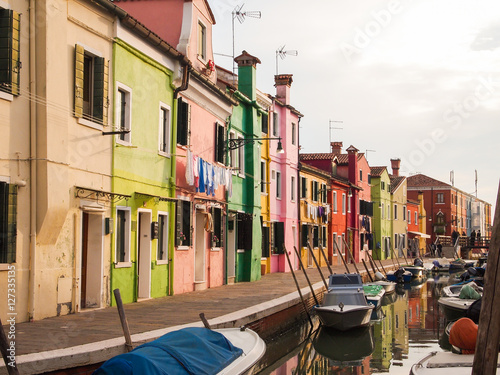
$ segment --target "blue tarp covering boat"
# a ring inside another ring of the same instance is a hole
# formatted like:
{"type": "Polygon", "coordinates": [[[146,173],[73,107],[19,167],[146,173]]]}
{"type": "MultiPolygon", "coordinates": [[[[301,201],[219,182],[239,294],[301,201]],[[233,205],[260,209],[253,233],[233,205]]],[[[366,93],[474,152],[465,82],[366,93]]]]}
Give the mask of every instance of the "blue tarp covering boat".
{"type": "Polygon", "coordinates": [[[220,333],[204,328],[190,327],[168,333],[153,341],[139,346],[130,352],[119,355],[108,360],[92,374],[97,375],[116,375],[120,374],[146,375],[191,374],[195,375],[212,374],[218,373],[231,363],[243,353],[242,349],[235,347],[220,333]]]}

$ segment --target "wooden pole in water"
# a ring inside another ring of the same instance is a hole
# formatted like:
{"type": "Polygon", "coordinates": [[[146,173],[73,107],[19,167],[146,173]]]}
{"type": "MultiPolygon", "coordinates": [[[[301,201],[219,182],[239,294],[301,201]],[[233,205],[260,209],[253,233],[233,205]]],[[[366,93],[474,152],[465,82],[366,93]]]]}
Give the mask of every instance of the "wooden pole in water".
{"type": "Polygon", "coordinates": [[[334,243],[334,244],[341,259],[346,269],[347,273],[350,273],[350,271],[347,265],[346,261],[342,255],[342,254],[340,250],[337,243],[336,242],[335,240],[334,243]]]}
{"type": "Polygon", "coordinates": [[[283,244],[284,253],[285,252],[289,267],[291,271],[298,293],[303,305],[304,309],[305,310],[308,317],[309,323],[310,321],[311,328],[314,326],[310,315],[308,309],[307,304],[306,304],[303,296],[293,268],[287,249],[286,249],[283,244]]]}
{"type": "Polygon", "coordinates": [[[367,253],[368,257],[374,273],[377,271],[380,272],[380,270],[376,264],[372,256],[368,251],[367,253]]]}
{"type": "Polygon", "coordinates": [[[500,246],[500,187],[499,185],[491,240],[488,253],[488,261],[485,274],[484,286],[475,352],[472,375],[495,374],[497,370],[498,352],[500,337],[500,296],[497,291],[500,291],[500,256],[499,252],[500,246]]]}
{"type": "Polygon", "coordinates": [[[305,277],[309,286],[314,299],[317,305],[319,305],[319,302],[316,296],[313,288],[309,278],[306,271],[304,267],[299,253],[296,247],[294,245],[294,249],[296,254],[297,255],[300,266],[303,271],[305,277]]]}
{"type": "Polygon", "coordinates": [[[314,253],[311,247],[310,243],[308,243],[308,248],[311,253],[313,259],[321,277],[324,284],[326,290],[328,290],[328,285],[322,272],[320,266],[314,253]]]}
{"type": "Polygon", "coordinates": [[[124,309],[119,289],[116,289],[113,291],[115,298],[122,328],[125,338],[125,345],[128,352],[129,352],[133,349],[131,337],[129,329],[128,322],[126,318],[124,309]]]}
{"type": "Polygon", "coordinates": [[[199,316],[203,323],[205,328],[212,330],[210,329],[212,329],[207,319],[206,318],[204,313],[203,312],[199,314],[199,316]]]}
{"type": "Polygon", "coordinates": [[[401,266],[399,262],[398,257],[397,258],[393,248],[391,248],[392,253],[394,258],[396,259],[398,266],[398,267],[402,267],[401,266]]]}
{"type": "Polygon", "coordinates": [[[374,281],[369,271],[365,261],[366,260],[362,259],[362,262],[368,275],[371,282],[373,282],[374,281]]]}
{"type": "Polygon", "coordinates": [[[382,269],[386,276],[387,276],[387,273],[380,259],[379,261],[380,265],[382,268],[382,269]]]}
{"type": "Polygon", "coordinates": [[[19,375],[19,372],[17,368],[17,363],[15,354],[15,350],[11,352],[11,345],[10,345],[4,330],[0,319],[0,350],[5,363],[5,366],[9,375],[19,375]]]}
{"type": "Polygon", "coordinates": [[[333,272],[327,257],[322,246],[321,245],[320,243],[319,247],[321,254],[322,252],[323,258],[324,258],[330,273],[331,274],[333,274],[333,272]]]}
{"type": "Polygon", "coordinates": [[[356,265],[355,259],[351,251],[351,250],[344,239],[343,239],[345,247],[346,247],[348,251],[351,258],[352,260],[353,258],[353,264],[356,271],[356,273],[360,274],[360,273],[356,265]]]}

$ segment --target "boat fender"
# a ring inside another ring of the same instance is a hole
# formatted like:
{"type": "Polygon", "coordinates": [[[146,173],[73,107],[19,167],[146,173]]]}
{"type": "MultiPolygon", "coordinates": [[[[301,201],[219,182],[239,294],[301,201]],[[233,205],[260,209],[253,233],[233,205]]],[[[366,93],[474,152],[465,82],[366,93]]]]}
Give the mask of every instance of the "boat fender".
{"type": "Polygon", "coordinates": [[[380,281],[380,280],[384,280],[384,276],[381,272],[377,271],[375,274],[375,278],[380,281]]]}

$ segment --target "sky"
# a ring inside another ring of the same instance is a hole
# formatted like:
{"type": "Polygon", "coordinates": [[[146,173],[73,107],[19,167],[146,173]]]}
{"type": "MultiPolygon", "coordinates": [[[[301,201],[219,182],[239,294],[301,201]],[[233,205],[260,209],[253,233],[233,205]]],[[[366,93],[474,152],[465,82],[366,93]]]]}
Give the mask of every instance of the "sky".
{"type": "Polygon", "coordinates": [[[475,176],[477,170],[477,197],[496,206],[500,174],[500,2],[492,0],[418,0],[311,0],[307,2],[296,0],[208,0],[217,21],[213,28],[214,63],[231,70],[233,10],[243,5],[242,12],[261,11],[261,18],[246,17],[242,23],[234,18],[234,43],[236,57],[244,50],[262,61],[257,67],[257,85],[259,90],[275,95],[274,80],[277,61],[279,74],[294,74],[291,89],[291,105],[304,115],[300,123],[300,144],[302,153],[330,152],[330,141],[342,141],[345,149],[351,145],[366,153],[370,166],[387,166],[390,173],[390,158],[401,158],[401,174],[407,176],[420,173],[450,184],[467,193],[476,193],[475,176]],[[291,52],[282,59],[275,52],[284,46],[284,51],[297,51],[297,57],[291,52]]]}

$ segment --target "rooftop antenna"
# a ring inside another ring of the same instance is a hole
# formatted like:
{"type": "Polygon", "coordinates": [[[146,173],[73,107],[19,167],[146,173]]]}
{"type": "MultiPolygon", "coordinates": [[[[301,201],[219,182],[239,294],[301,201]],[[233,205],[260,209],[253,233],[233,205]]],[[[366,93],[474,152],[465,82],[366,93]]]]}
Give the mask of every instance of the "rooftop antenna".
{"type": "Polygon", "coordinates": [[[478,179],[477,174],[477,170],[475,170],[475,194],[477,199],[477,183],[478,179]]]}
{"type": "Polygon", "coordinates": [[[260,19],[261,17],[261,11],[242,11],[244,3],[240,6],[236,6],[232,12],[232,54],[233,62],[232,60],[233,74],[233,78],[234,80],[236,75],[235,72],[235,64],[234,60],[235,56],[235,48],[234,27],[234,20],[237,19],[241,25],[245,21],[245,17],[255,18],[260,19]]]}
{"type": "Polygon", "coordinates": [[[343,123],[343,121],[333,120],[329,120],[329,144],[331,144],[331,130],[334,129],[338,129],[343,130],[343,128],[341,127],[332,127],[332,123],[343,123]]]}
{"type": "Polygon", "coordinates": [[[366,149],[365,156],[366,160],[369,158],[367,156],[369,151],[372,152],[376,152],[376,150],[366,149]]]}
{"type": "Polygon", "coordinates": [[[285,50],[285,45],[283,45],[277,50],[276,51],[276,75],[278,75],[278,55],[282,60],[285,59],[286,55],[297,56],[298,56],[298,51],[296,50],[285,50]]]}

